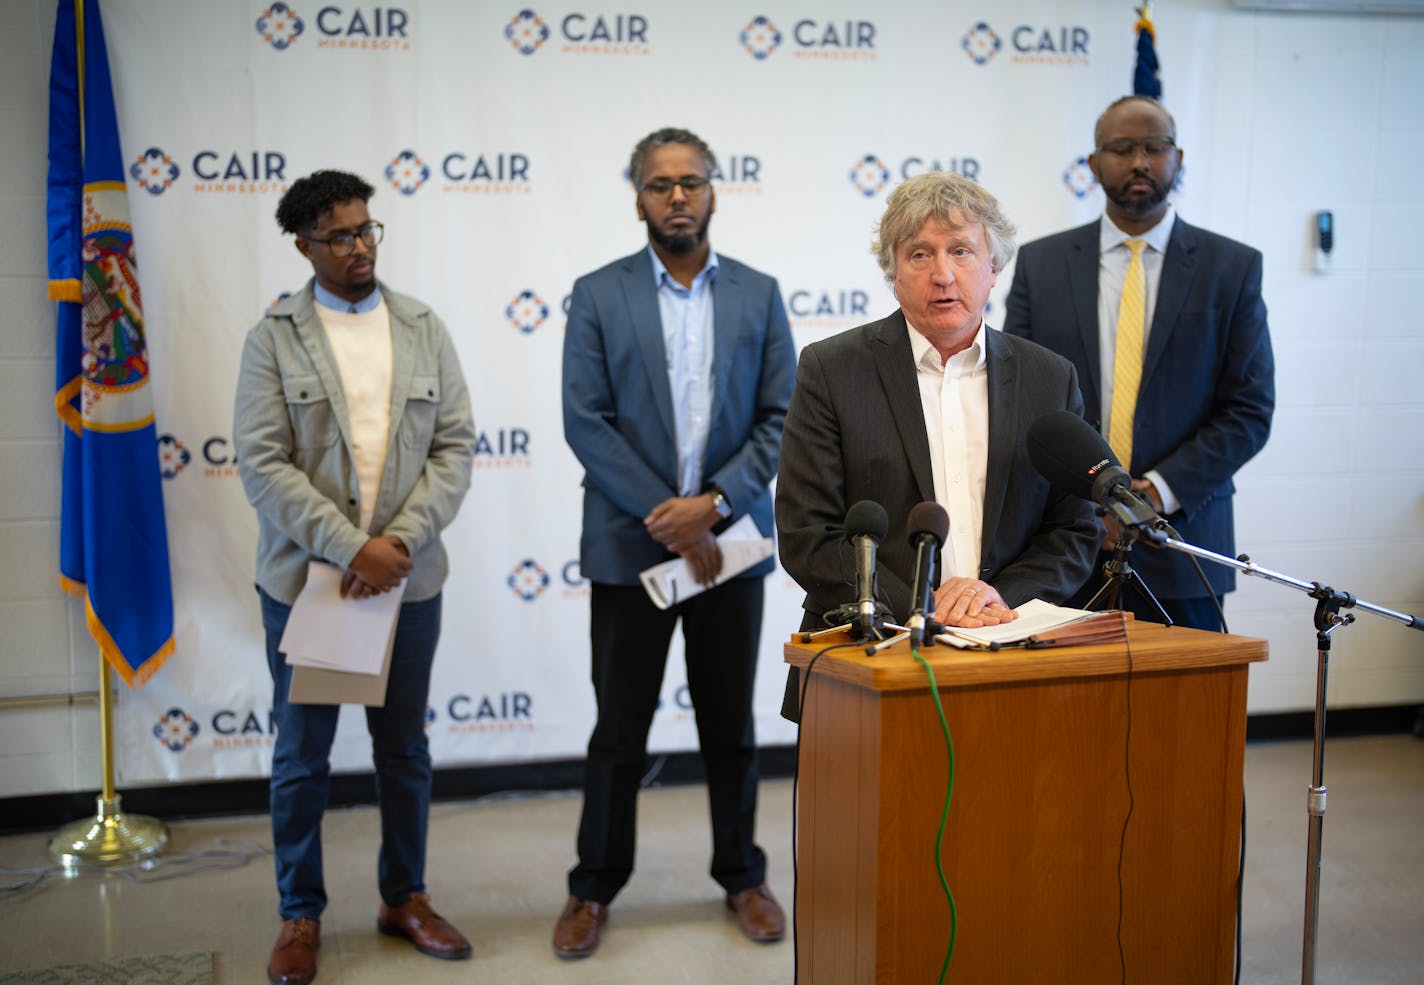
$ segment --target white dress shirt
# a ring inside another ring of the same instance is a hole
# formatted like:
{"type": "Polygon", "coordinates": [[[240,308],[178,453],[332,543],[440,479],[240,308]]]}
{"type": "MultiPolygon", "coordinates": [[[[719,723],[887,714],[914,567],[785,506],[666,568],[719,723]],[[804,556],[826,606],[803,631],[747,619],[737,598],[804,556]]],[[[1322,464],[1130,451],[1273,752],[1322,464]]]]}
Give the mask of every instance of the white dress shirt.
{"type": "Polygon", "coordinates": [[[942,364],[940,354],[925,336],[910,325],[907,330],[915,359],[919,389],[929,443],[935,500],[947,510],[950,521],[949,535],[941,553],[941,582],[955,576],[977,578],[979,573],[987,467],[988,420],[988,390],[984,332],[988,330],[982,321],[971,345],[942,364]]]}

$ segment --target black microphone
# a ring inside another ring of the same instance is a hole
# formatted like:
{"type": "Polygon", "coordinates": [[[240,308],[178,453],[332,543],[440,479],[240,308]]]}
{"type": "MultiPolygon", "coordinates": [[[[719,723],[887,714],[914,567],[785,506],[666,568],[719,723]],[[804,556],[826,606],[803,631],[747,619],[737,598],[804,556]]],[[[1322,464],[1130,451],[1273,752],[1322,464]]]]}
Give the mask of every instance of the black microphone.
{"type": "Polygon", "coordinates": [[[1078,496],[1100,505],[1124,526],[1144,533],[1161,519],[1150,503],[1130,488],[1131,476],[1121,467],[1104,437],[1079,416],[1069,411],[1059,410],[1041,416],[1030,425],[1026,438],[1028,455],[1035,468],[1053,483],[1078,496]]]}
{"type": "Polygon", "coordinates": [[[888,531],[888,517],[884,507],[873,501],[863,500],[855,503],[849,510],[845,519],[845,532],[856,551],[856,583],[857,599],[851,632],[854,639],[861,641],[878,638],[876,556],[878,546],[888,531]]]}
{"type": "Polygon", "coordinates": [[[910,544],[916,549],[913,585],[913,607],[907,626],[913,647],[919,647],[924,643],[927,625],[933,626],[935,573],[938,556],[949,530],[949,517],[944,508],[934,501],[924,501],[911,508],[907,523],[910,544]]]}

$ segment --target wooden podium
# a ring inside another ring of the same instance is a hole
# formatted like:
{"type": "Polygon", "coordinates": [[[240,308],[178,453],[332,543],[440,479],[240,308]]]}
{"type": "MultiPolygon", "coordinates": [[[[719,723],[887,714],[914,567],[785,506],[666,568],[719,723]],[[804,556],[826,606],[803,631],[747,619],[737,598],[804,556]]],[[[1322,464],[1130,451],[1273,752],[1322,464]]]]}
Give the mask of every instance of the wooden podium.
{"type": "MultiPolygon", "coordinates": [[[[1130,985],[1229,985],[1233,970],[1248,663],[1267,659],[1265,640],[1130,623],[1129,646],[1118,644],[989,653],[936,646],[921,651],[934,668],[954,747],[956,781],[941,855],[958,914],[958,937],[946,982],[962,985],[1098,985],[1125,980],[1130,985]]],[[[948,755],[924,669],[902,643],[872,658],[859,646],[830,650],[817,660],[807,688],[800,742],[796,911],[799,985],[934,985],[943,963],[950,932],[949,907],[934,867],[934,848],[948,777],[948,755]]],[[[818,651],[845,638],[823,637],[811,644],[787,644],[786,662],[804,668],[818,651]]]]}

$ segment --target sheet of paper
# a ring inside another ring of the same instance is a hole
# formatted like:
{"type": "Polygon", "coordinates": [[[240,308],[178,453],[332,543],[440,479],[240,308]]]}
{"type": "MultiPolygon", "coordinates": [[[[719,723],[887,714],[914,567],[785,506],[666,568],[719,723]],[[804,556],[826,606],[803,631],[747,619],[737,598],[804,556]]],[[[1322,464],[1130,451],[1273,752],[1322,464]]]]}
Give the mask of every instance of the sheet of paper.
{"type": "MultiPolygon", "coordinates": [[[[774,550],[773,539],[763,537],[750,515],[743,515],[717,538],[723,554],[723,568],[714,584],[721,584],[771,556],[774,550]]],[[[646,593],[660,610],[701,593],[706,588],[696,582],[687,561],[680,557],[652,566],[639,574],[646,593]]]]}
{"type": "Polygon", "coordinates": [[[341,598],[340,591],[342,569],[316,561],[310,563],[306,584],[293,605],[280,645],[290,665],[373,675],[379,674],[398,614],[405,586],[404,580],[396,589],[364,599],[341,598]]]}
{"type": "Polygon", "coordinates": [[[962,647],[978,645],[1003,644],[1021,642],[1033,636],[1096,614],[1090,611],[1057,606],[1035,598],[1016,608],[1019,617],[1014,621],[996,626],[970,629],[953,627],[935,639],[949,645],[962,647]]]}

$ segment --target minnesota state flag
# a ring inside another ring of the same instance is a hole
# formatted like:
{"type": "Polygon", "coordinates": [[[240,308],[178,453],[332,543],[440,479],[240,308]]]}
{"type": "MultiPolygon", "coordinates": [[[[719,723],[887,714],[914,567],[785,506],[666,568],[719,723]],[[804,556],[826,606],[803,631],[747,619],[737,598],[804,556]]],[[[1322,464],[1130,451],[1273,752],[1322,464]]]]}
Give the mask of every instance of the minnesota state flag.
{"type": "Polygon", "coordinates": [[[105,658],[131,687],[148,681],[173,650],[173,605],[147,350],[121,151],[98,0],[59,0],[50,81],[48,204],[49,297],[59,302],[55,408],[64,425],[60,574],[63,589],[86,600],[87,624],[105,658]]]}

